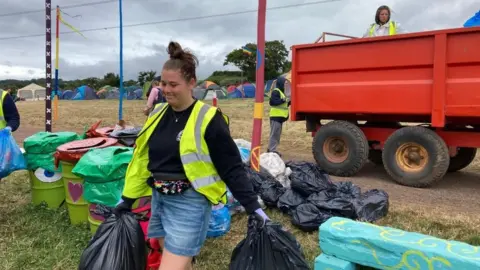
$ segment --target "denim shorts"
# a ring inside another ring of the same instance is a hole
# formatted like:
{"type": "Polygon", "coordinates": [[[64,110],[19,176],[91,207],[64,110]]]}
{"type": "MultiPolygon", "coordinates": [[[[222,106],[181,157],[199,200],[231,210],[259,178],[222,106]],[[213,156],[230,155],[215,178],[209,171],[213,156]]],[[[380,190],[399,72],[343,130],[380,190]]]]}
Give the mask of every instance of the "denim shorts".
{"type": "Polygon", "coordinates": [[[191,257],[198,255],[205,241],[209,225],[212,207],[211,203],[201,194],[197,192],[192,188],[189,189],[180,194],[174,194],[164,195],[153,189],[151,207],[152,213],[149,221],[148,234],[148,238],[164,238],[165,245],[164,248],[175,255],[191,257]]]}

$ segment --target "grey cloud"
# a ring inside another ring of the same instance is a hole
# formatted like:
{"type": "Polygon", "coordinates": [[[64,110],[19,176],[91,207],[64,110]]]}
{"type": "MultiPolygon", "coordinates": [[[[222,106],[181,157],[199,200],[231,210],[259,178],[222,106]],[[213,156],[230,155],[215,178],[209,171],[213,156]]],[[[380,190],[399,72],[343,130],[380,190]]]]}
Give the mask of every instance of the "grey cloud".
{"type": "MultiPolygon", "coordinates": [[[[256,42],[257,20],[257,12],[197,20],[172,22],[124,28],[125,79],[135,79],[139,71],[149,69],[159,70],[166,58],[165,47],[169,40],[185,40],[200,58],[199,77],[208,76],[213,70],[231,68],[223,66],[223,60],[227,52],[248,42],[256,42]]],[[[313,42],[323,31],[357,36],[361,36],[373,19],[376,8],[386,2],[383,0],[345,0],[333,2],[278,10],[267,10],[266,40],[283,39],[288,48],[292,45],[313,42]]],[[[89,76],[101,77],[108,72],[118,72],[119,29],[111,29],[97,31],[85,32],[86,40],[77,34],[62,34],[60,40],[60,73],[62,78],[71,79],[89,76]]],[[[258,8],[258,0],[205,0],[201,1],[185,0],[180,1],[162,0],[123,0],[124,25],[138,24],[232,12],[235,13],[258,8]]],[[[387,0],[394,12],[393,17],[411,32],[433,29],[461,27],[463,23],[479,9],[478,0],[424,0],[387,0]]],[[[45,45],[44,36],[20,39],[0,40],[0,58],[14,66],[22,66],[33,70],[45,68],[44,58],[45,45]]],[[[64,19],[78,29],[88,29],[118,26],[118,4],[109,3],[63,10],[69,15],[63,15],[64,19]],[[74,18],[69,16],[81,15],[74,18]]],[[[19,36],[44,33],[45,23],[44,13],[40,12],[9,17],[0,17],[0,37],[19,36]]],[[[1,0],[0,9],[2,14],[43,8],[43,0],[1,0]]],[[[268,0],[268,7],[312,2],[316,0],[268,0]]],[[[98,0],[53,0],[52,6],[62,6],[93,2],[98,0]]],[[[61,25],[61,31],[71,31],[66,26],[61,25]]]]}
{"type": "MultiPolygon", "coordinates": [[[[108,72],[112,72],[119,73],[119,63],[118,59],[110,61],[102,61],[94,65],[86,65],[78,66],[64,59],[60,58],[59,63],[59,67],[60,77],[66,80],[89,77],[101,77],[108,72]]],[[[136,79],[138,75],[139,71],[149,70],[153,70],[160,73],[164,62],[168,59],[168,55],[166,52],[166,47],[162,45],[154,45],[155,54],[145,57],[136,58],[124,61],[124,77],[126,80],[131,79],[136,79]]],[[[200,78],[204,78],[210,75],[213,71],[223,69],[223,67],[217,61],[203,57],[199,57],[199,67],[197,70],[197,76],[200,78]]]]}

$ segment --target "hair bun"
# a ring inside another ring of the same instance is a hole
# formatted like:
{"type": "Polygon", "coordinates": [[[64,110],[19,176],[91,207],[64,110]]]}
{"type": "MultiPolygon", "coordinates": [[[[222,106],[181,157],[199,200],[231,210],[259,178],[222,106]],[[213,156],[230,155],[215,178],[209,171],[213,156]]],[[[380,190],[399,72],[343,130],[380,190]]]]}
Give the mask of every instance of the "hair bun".
{"type": "Polygon", "coordinates": [[[167,51],[170,56],[170,59],[183,59],[185,53],[181,46],[178,42],[171,41],[168,46],[167,51]]]}

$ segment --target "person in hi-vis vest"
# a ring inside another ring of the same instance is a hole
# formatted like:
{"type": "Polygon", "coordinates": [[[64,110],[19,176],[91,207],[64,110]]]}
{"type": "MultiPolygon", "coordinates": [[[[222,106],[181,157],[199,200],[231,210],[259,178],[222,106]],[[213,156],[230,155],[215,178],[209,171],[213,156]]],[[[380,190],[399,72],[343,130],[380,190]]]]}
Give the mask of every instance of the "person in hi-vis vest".
{"type": "Polygon", "coordinates": [[[362,37],[367,37],[386,36],[399,34],[407,32],[402,28],[398,22],[391,20],[391,9],[387,6],[380,6],[377,10],[375,17],[375,23],[371,24],[366,31],[362,37]]]}
{"type": "Polygon", "coordinates": [[[14,101],[12,97],[8,91],[0,89],[0,130],[6,128],[12,132],[16,131],[19,127],[20,123],[20,116],[18,110],[14,101]]]}
{"type": "Polygon", "coordinates": [[[192,269],[193,256],[198,255],[205,241],[209,227],[212,205],[227,204],[227,187],[248,213],[261,221],[266,222],[269,218],[262,210],[252,184],[248,177],[237,146],[230,135],[228,117],[217,108],[192,97],[192,91],[196,84],[196,67],[198,60],[194,55],[185,50],[177,42],[171,42],[168,46],[169,59],[163,66],[161,77],[161,87],[167,102],[155,104],[136,140],[133,157],[127,168],[122,198],[115,210],[116,216],[125,211],[130,211],[136,199],[152,195],[151,214],[148,230],[148,238],[157,238],[163,251],[160,270],[192,269]]]}
{"type": "Polygon", "coordinates": [[[271,106],[269,114],[270,120],[270,134],[267,152],[274,152],[280,155],[280,154],[277,150],[278,144],[279,146],[281,136],[283,123],[288,120],[289,116],[289,108],[291,101],[287,100],[285,93],[285,87],[286,79],[282,76],[277,78],[275,87],[272,91],[270,98],[269,105],[271,106]]]}

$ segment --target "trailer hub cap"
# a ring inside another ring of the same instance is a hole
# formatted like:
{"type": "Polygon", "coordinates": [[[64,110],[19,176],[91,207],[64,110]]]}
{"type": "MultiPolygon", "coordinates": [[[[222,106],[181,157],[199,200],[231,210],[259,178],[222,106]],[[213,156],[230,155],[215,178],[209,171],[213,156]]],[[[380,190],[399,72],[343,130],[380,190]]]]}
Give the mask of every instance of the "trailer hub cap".
{"type": "Polygon", "coordinates": [[[349,152],[349,150],[345,140],[339,137],[331,137],[327,139],[326,139],[323,145],[323,151],[325,156],[327,160],[333,163],[339,163],[343,162],[347,159],[349,152]]]}
{"type": "Polygon", "coordinates": [[[424,169],[428,162],[428,153],[426,149],[422,146],[416,143],[404,143],[397,149],[396,154],[396,161],[399,166],[403,171],[410,172],[416,172],[420,171],[424,169]]]}

